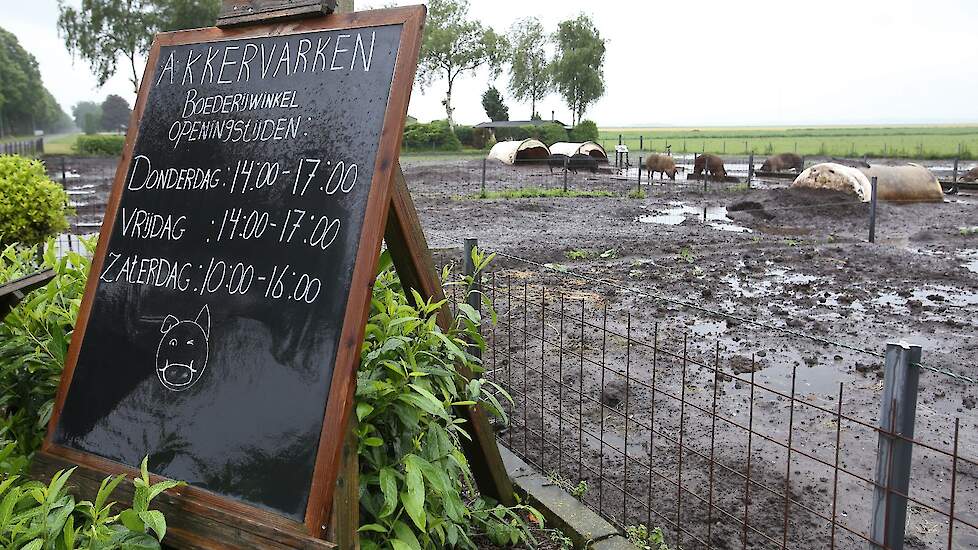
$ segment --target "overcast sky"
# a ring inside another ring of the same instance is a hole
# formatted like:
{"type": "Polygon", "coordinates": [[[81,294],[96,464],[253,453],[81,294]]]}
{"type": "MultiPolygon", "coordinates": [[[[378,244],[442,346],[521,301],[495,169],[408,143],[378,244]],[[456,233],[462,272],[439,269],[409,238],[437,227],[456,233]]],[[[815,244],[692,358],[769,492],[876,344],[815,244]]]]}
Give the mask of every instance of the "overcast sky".
{"type": "MultiPolygon", "coordinates": [[[[585,12],[592,17],[608,45],[605,68],[607,94],[585,114],[603,126],[667,126],[928,123],[978,123],[978,3],[973,0],[742,0],[633,1],[553,0],[472,0],[471,16],[499,31],[506,31],[517,17],[538,16],[550,32],[560,20],[585,12]]],[[[14,33],[25,48],[36,56],[45,83],[67,112],[77,102],[116,93],[132,101],[134,97],[125,70],[99,89],[85,62],[71,59],[56,31],[57,0],[0,0],[0,26],[14,33]]],[[[454,95],[458,122],[475,123],[487,119],[479,101],[488,81],[487,73],[461,76],[454,95]]],[[[423,121],[443,117],[444,82],[436,82],[426,89],[413,91],[410,113],[423,121]]],[[[541,104],[539,112],[570,122],[569,110],[555,94],[541,104]]],[[[506,96],[512,119],[529,118],[529,104],[514,103],[505,89],[506,73],[496,83],[506,96]]],[[[359,9],[389,5],[389,0],[356,0],[359,9]]]]}

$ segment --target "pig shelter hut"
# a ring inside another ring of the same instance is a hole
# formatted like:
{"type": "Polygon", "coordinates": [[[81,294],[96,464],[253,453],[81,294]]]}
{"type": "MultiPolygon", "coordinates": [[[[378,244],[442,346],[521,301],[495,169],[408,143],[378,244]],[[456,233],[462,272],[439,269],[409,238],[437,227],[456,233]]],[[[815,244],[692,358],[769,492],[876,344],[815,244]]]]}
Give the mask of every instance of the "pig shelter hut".
{"type": "Polygon", "coordinates": [[[877,200],[904,202],[914,202],[943,201],[943,192],[937,179],[927,168],[917,164],[910,164],[897,166],[874,165],[867,167],[852,167],[834,163],[820,163],[805,169],[794,181],[791,187],[797,187],[835,190],[855,194],[862,202],[871,201],[871,179],[877,176],[877,200]]]}
{"type": "Polygon", "coordinates": [[[502,141],[493,146],[488,155],[488,159],[496,159],[506,164],[513,165],[518,163],[539,162],[546,162],[550,157],[550,151],[545,144],[535,139],[525,139],[521,141],[502,141]]]}
{"type": "Polygon", "coordinates": [[[599,162],[607,163],[609,162],[607,154],[604,148],[598,143],[592,141],[580,142],[582,143],[562,142],[557,142],[550,146],[550,150],[551,154],[560,154],[572,157],[576,154],[585,154],[595,159],[599,162]]]}

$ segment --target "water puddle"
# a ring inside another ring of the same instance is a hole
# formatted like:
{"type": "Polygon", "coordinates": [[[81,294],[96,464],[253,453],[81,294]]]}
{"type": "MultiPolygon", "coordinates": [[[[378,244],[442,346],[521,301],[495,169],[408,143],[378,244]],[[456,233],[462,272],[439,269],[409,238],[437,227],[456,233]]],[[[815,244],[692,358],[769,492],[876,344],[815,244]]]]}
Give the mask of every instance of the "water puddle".
{"type": "Polygon", "coordinates": [[[964,290],[942,285],[927,285],[919,289],[912,291],[909,296],[902,296],[894,292],[884,292],[872,300],[876,305],[889,307],[898,312],[907,313],[911,311],[912,307],[943,307],[966,308],[978,306],[978,292],[964,290]]]}
{"type": "Polygon", "coordinates": [[[965,249],[957,251],[956,257],[965,262],[960,266],[974,273],[978,273],[978,249],[965,249]]]}
{"type": "Polygon", "coordinates": [[[713,206],[695,207],[676,202],[672,202],[667,208],[653,210],[653,213],[637,217],[635,221],[642,223],[649,223],[671,225],[679,225],[688,220],[694,220],[714,228],[725,231],[751,233],[751,229],[733,224],[731,219],[727,215],[727,209],[723,206],[713,206]]]}

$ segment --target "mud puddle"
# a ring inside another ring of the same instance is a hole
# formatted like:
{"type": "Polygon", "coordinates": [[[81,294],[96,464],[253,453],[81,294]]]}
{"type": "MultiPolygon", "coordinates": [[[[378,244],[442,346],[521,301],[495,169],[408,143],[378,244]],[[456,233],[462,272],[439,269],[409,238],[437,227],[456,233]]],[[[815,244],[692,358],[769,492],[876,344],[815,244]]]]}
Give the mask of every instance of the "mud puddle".
{"type": "Polygon", "coordinates": [[[680,202],[670,202],[668,207],[661,209],[654,210],[652,214],[643,215],[635,218],[635,222],[671,225],[680,225],[689,220],[697,221],[710,227],[725,231],[748,233],[752,232],[751,229],[734,224],[727,214],[727,208],[723,206],[713,206],[693,207],[680,202]]]}

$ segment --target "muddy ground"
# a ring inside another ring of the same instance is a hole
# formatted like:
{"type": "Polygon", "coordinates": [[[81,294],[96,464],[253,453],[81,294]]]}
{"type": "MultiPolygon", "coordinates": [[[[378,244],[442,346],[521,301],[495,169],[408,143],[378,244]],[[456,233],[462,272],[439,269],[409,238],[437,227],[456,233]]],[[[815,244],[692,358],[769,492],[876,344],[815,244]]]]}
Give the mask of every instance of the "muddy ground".
{"type": "MultiPolygon", "coordinates": [[[[757,181],[750,190],[739,184],[687,182],[643,184],[644,198],[628,198],[638,174],[568,174],[569,189],[609,191],[614,197],[480,200],[482,160],[405,161],[401,163],[438,263],[458,262],[463,237],[477,237],[482,247],[531,261],[500,257],[494,261],[496,310],[500,313],[486,357],[491,379],[507,387],[515,400],[510,428],[501,428],[500,439],[568,487],[587,481],[584,500],[625,525],[651,521],[684,547],[741,548],[746,516],[748,547],[828,548],[833,525],[819,516],[837,517],[836,548],[864,548],[871,504],[877,436],[869,427],[879,422],[882,358],[886,343],[903,340],[923,346],[923,363],[976,378],[978,287],[978,237],[960,229],[978,226],[978,193],[963,192],[939,204],[879,205],[876,244],[867,244],[868,206],[844,195],[786,189],[790,180],[757,181]],[[859,421],[835,422],[840,383],[843,387],[843,413],[859,421]],[[837,434],[841,442],[837,488],[834,469],[837,434]],[[562,326],[558,312],[561,295],[567,311],[562,326]],[[736,315],[734,319],[681,304],[736,315]],[[791,432],[791,461],[784,448],[791,432]],[[751,368],[757,384],[751,401],[751,368]],[[790,400],[793,371],[796,400],[790,400]],[[721,420],[712,422],[713,403],[721,420]],[[530,306],[521,300],[525,285],[530,306]]],[[[928,371],[921,373],[916,437],[943,451],[954,444],[954,419],[960,418],[959,448],[967,459],[978,460],[978,386],[928,371]]],[[[936,450],[916,448],[910,494],[927,505],[910,504],[908,548],[946,548],[947,520],[927,508],[949,509],[951,460],[936,450]]],[[[96,231],[117,160],[67,158],[65,182],[80,212],[73,229],[78,235],[96,231]]],[[[537,167],[513,168],[487,162],[486,190],[563,186],[563,175],[537,167]]],[[[958,460],[956,514],[978,525],[978,466],[958,460]]],[[[957,523],[954,548],[978,548],[978,531],[957,523]]],[[[61,180],[60,158],[48,159],[50,175],[61,180]]],[[[945,178],[947,162],[929,164],[945,178]]]]}
{"type": "MultiPolygon", "coordinates": [[[[940,204],[879,205],[875,245],[868,243],[868,205],[841,194],[787,189],[790,180],[757,181],[753,190],[734,184],[665,184],[643,185],[646,199],[627,198],[637,176],[571,174],[571,190],[612,190],[616,197],[479,200],[482,161],[405,163],[403,167],[430,242],[442,263],[458,259],[461,239],[475,236],[483,247],[535,262],[501,257],[495,260],[498,322],[488,366],[516,399],[514,426],[501,436],[547,471],[556,471],[572,485],[583,478],[591,489],[585,499],[627,525],[650,520],[676,534],[679,427],[683,420],[683,487],[680,520],[684,548],[699,547],[710,536],[715,547],[742,547],[751,357],[757,382],[784,395],[755,388],[754,430],[784,444],[792,422],[792,447],[791,468],[783,446],[753,435],[748,524],[748,547],[779,547],[784,537],[784,488],[789,487],[788,547],[828,547],[832,526],[817,514],[831,517],[832,495],[837,492],[837,548],[864,547],[871,503],[878,437],[866,426],[843,420],[839,463],[855,476],[842,473],[834,491],[835,419],[840,383],[844,386],[843,413],[872,426],[879,422],[883,354],[887,342],[906,341],[923,346],[923,363],[976,378],[978,287],[978,237],[960,229],[978,226],[978,194],[961,193],[940,204]],[[614,336],[604,341],[605,370],[600,367],[602,314],[607,306],[609,328],[624,336],[630,316],[632,340],[654,342],[657,322],[659,348],[681,354],[685,337],[689,352],[685,398],[700,406],[681,405],[682,361],[614,336]],[[721,373],[739,373],[738,380],[719,375],[718,412],[738,423],[711,422],[714,372],[693,362],[714,365],[718,344],[721,373]],[[663,297],[737,315],[739,321],[668,302],[663,297]],[[561,293],[569,312],[561,332],[558,312],[561,293]],[[587,323],[582,348],[579,322],[582,299],[587,323]],[[549,308],[542,324],[539,304],[542,294],[549,308]],[[712,485],[709,480],[711,446],[716,456],[712,485]],[[528,284],[529,308],[522,301],[523,283],[528,284]],[[797,403],[789,399],[794,371],[797,403]],[[631,465],[625,473],[626,437],[631,465]],[[624,500],[619,487],[627,483],[629,497],[624,500]],[[650,454],[650,425],[656,430],[650,454]],[[629,370],[628,391],[621,374],[629,370]],[[547,264],[564,274],[534,264],[547,264]]],[[[955,418],[961,418],[959,448],[973,460],[978,442],[977,386],[928,371],[921,374],[915,436],[941,450],[952,450],[955,418]]],[[[938,452],[917,448],[910,494],[943,511],[949,507],[951,460],[938,452]]],[[[561,177],[538,169],[487,164],[487,190],[563,185],[561,177]]],[[[916,548],[946,547],[947,520],[923,506],[911,504],[908,546],[916,548]]],[[[956,513],[974,524],[978,505],[977,467],[959,462],[956,513]]],[[[955,548],[978,548],[978,531],[956,524],[955,548]]]]}

